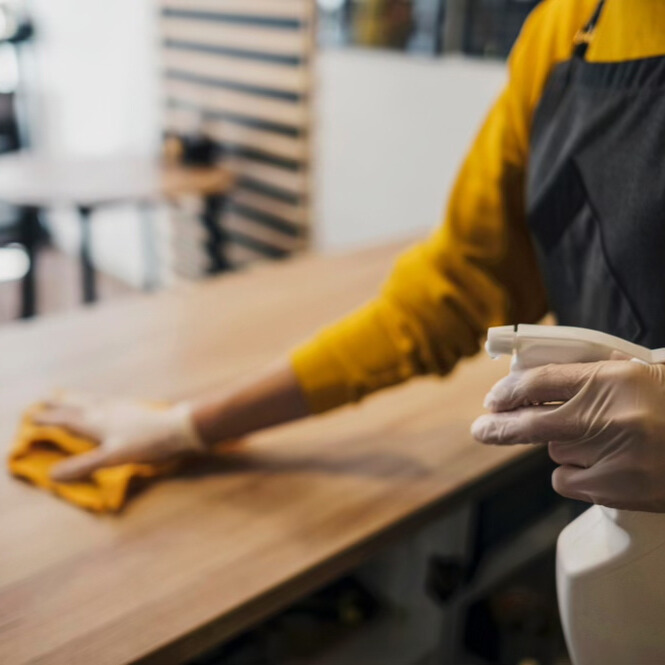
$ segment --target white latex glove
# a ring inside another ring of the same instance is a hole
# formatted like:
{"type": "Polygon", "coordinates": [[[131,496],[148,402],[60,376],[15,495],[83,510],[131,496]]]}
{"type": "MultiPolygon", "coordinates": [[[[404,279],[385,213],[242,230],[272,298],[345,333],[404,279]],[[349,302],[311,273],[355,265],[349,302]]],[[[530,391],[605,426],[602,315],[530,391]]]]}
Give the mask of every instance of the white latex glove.
{"type": "Polygon", "coordinates": [[[44,411],[35,416],[35,423],[60,426],[75,434],[83,436],[98,444],[98,448],[90,452],[70,458],[54,467],[50,477],[58,481],[68,481],[84,479],[98,469],[128,463],[159,463],[176,459],[189,453],[204,452],[205,448],[194,428],[188,405],[181,404],[165,409],[152,408],[132,400],[74,395],[67,395],[48,402],[44,411]]]}
{"type": "Polygon", "coordinates": [[[493,412],[479,417],[472,426],[472,433],[480,441],[491,444],[547,443],[550,457],[561,466],[555,470],[552,480],[554,489],[564,496],[610,507],[655,512],[665,512],[665,366],[623,361],[606,361],[593,363],[550,365],[512,373],[496,384],[487,396],[485,406],[493,412]]]}

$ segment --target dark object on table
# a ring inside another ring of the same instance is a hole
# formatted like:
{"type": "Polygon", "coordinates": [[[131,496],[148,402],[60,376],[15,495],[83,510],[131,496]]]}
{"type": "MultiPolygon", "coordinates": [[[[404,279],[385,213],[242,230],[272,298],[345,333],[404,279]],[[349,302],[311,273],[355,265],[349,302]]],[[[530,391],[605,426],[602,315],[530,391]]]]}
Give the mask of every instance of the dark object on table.
{"type": "Polygon", "coordinates": [[[221,146],[215,141],[203,134],[197,133],[180,137],[182,148],[182,162],[188,165],[211,166],[215,164],[221,157],[221,146]]]}

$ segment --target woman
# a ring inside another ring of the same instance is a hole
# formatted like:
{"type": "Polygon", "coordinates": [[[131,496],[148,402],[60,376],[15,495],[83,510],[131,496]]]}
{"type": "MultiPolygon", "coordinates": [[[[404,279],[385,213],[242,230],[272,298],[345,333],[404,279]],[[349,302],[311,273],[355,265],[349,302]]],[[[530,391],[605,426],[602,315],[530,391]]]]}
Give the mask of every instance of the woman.
{"type": "MultiPolygon", "coordinates": [[[[101,444],[95,451],[62,463],[52,473],[59,481],[83,478],[98,468],[130,461],[161,461],[260,429],[334,408],[417,375],[448,372],[461,357],[474,354],[488,326],[517,322],[536,322],[551,308],[561,323],[600,329],[652,347],[665,346],[665,281],[659,260],[665,249],[665,169],[661,164],[665,148],[665,3],[654,0],[566,0],[546,0],[530,15],[510,58],[508,84],[490,112],[458,176],[443,224],[430,239],[402,256],[378,298],[326,330],[269,369],[224,394],[204,396],[160,413],[126,401],[77,399],[54,402],[41,419],[90,436],[101,444]]],[[[579,365],[550,366],[506,377],[488,395],[489,413],[474,423],[474,435],[487,443],[548,442],[550,454],[560,465],[553,476],[554,489],[567,496],[624,508],[665,511],[665,373],[662,368],[617,361],[579,365]]]]}

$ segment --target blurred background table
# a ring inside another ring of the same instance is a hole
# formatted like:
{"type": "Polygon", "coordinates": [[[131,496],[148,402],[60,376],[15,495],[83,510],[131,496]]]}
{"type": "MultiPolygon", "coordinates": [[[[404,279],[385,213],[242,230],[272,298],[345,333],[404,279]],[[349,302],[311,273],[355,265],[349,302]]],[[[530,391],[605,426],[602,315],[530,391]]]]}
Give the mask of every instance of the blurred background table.
{"type": "MultiPolygon", "coordinates": [[[[92,232],[91,223],[95,211],[102,206],[123,203],[134,203],[144,209],[161,201],[189,194],[204,196],[224,197],[232,187],[233,176],[223,167],[196,167],[162,163],[157,159],[129,155],[99,158],[67,157],[23,151],[0,157],[0,201],[23,209],[18,238],[27,250],[30,263],[24,282],[22,311],[24,318],[33,315],[36,307],[35,278],[40,210],[62,206],[75,208],[79,214],[81,233],[80,254],[83,302],[93,302],[97,296],[95,272],[92,260],[92,232]]],[[[153,245],[151,241],[148,216],[144,214],[142,230],[146,269],[146,287],[154,286],[153,245]]]]}

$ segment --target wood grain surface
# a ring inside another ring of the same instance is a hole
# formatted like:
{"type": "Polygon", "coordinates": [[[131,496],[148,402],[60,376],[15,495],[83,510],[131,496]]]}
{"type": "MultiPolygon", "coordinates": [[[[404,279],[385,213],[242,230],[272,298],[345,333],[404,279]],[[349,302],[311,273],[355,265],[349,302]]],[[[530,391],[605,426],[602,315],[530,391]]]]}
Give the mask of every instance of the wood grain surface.
{"type": "MultiPolygon", "coordinates": [[[[134,662],[179,663],[232,635],[363,561],[382,545],[437,516],[479,486],[530,463],[529,449],[485,447],[473,442],[468,431],[487,389],[506,371],[506,364],[481,358],[461,365],[448,380],[424,379],[367,400],[366,404],[257,435],[217,460],[147,488],[119,516],[93,516],[4,474],[0,475],[0,663],[103,664],[134,662]]],[[[321,326],[373,296],[402,244],[325,258],[306,257],[154,296],[139,295],[65,316],[12,324],[0,329],[0,440],[6,452],[23,407],[60,387],[162,400],[186,396],[229,382],[283,353],[321,326]]]]}

